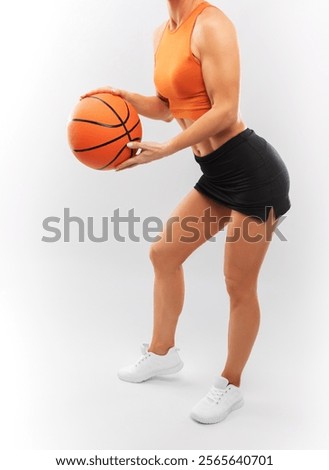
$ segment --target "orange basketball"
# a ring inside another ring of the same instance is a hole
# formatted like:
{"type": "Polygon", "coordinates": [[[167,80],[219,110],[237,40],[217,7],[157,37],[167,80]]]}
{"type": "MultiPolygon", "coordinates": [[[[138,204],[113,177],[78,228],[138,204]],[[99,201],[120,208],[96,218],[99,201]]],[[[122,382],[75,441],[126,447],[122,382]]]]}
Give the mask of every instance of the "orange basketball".
{"type": "Polygon", "coordinates": [[[126,144],[131,141],[141,141],[142,135],[142,126],[138,114],[132,105],[120,97],[109,93],[98,93],[81,99],[72,112],[67,128],[67,132],[69,145],[73,153],[79,161],[91,168],[99,170],[109,170],[136,154],[136,150],[127,148],[126,144]]]}

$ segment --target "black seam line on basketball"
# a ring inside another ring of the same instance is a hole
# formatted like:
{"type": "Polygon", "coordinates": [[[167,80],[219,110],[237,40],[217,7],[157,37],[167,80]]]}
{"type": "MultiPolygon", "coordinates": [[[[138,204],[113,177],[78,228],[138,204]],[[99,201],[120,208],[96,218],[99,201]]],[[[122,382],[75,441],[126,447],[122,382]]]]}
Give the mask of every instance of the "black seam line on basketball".
{"type": "MultiPolygon", "coordinates": [[[[124,102],[127,110],[127,122],[130,116],[130,110],[126,102],[124,102]]],[[[127,132],[129,140],[131,141],[130,131],[127,128],[127,132]]]]}
{"type": "Polygon", "coordinates": [[[122,124],[122,125],[126,131],[127,134],[130,139],[130,137],[129,132],[125,125],[128,120],[130,116],[130,112],[129,107],[128,107],[126,102],[124,100],[124,103],[128,112],[125,121],[123,121],[121,117],[111,105],[104,100],[96,96],[90,96],[90,98],[96,99],[100,101],[112,110],[113,113],[115,114],[122,124]]]}
{"type": "Polygon", "coordinates": [[[106,142],[93,147],[81,149],[73,149],[73,152],[78,152],[76,153],[84,152],[97,149],[108,145],[114,142],[119,140],[125,136],[128,135],[129,138],[129,132],[130,132],[131,132],[138,126],[139,122],[139,120],[130,130],[130,131],[125,133],[117,137],[116,138],[106,142]]]}
{"type": "Polygon", "coordinates": [[[72,121],[79,122],[83,122],[91,124],[97,125],[108,128],[117,128],[122,127],[122,126],[121,122],[120,124],[113,125],[102,123],[95,121],[84,119],[77,118],[73,118],[72,121]]]}
{"type": "Polygon", "coordinates": [[[100,98],[95,96],[91,96],[91,98],[97,99],[100,101],[112,110],[112,111],[117,117],[120,121],[121,121],[122,125],[126,131],[126,135],[127,135],[129,140],[131,141],[130,131],[127,129],[126,125],[125,125],[128,120],[130,116],[130,110],[126,102],[127,101],[124,101],[127,111],[127,116],[124,122],[121,117],[111,105],[105,101],[100,98]]]}
{"type": "MultiPolygon", "coordinates": [[[[98,169],[99,170],[103,170],[112,164],[119,156],[122,152],[124,150],[125,146],[124,146],[114,158],[115,159],[113,159],[108,163],[104,166],[98,169]]],[[[133,149],[131,149],[131,154],[129,158],[131,158],[133,155],[133,149]]],[[[137,139],[133,139],[133,141],[139,141],[139,139],[135,138],[137,139]]]]}
{"type": "Polygon", "coordinates": [[[124,145],[121,149],[113,159],[108,163],[104,166],[100,168],[99,169],[99,170],[103,170],[112,164],[121,154],[125,149],[127,147],[125,146],[124,145]]]}
{"type": "MultiPolygon", "coordinates": [[[[100,98],[94,96],[90,96],[90,98],[98,99],[100,101],[112,110],[119,120],[120,122],[121,123],[117,125],[118,127],[122,126],[125,127],[125,125],[127,122],[130,116],[129,108],[128,108],[126,103],[125,102],[126,107],[128,110],[127,116],[123,121],[122,118],[116,112],[112,107],[111,105],[110,105],[105,101],[100,98]]],[[[77,120],[85,121],[82,119],[74,118],[72,121],[77,120]]],[[[87,119],[86,122],[88,122],[87,119]]],[[[91,120],[90,122],[92,122],[91,120]]]]}

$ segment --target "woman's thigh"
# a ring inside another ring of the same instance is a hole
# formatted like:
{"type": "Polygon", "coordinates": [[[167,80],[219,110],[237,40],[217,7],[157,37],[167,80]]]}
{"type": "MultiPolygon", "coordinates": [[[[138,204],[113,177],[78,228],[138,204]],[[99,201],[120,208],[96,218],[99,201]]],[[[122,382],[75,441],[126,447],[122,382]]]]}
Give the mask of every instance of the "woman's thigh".
{"type": "Polygon", "coordinates": [[[231,209],[217,203],[193,188],[180,202],[172,212],[165,224],[163,232],[160,235],[160,240],[153,243],[151,247],[151,254],[159,254],[168,264],[173,261],[176,265],[183,263],[191,253],[206,241],[215,235],[219,231],[223,229],[230,219],[231,209]]]}
{"type": "Polygon", "coordinates": [[[259,219],[249,217],[237,211],[232,210],[231,216],[231,220],[227,226],[227,233],[224,254],[224,272],[227,283],[233,283],[233,286],[247,286],[256,284],[258,275],[270,243],[277,221],[272,207],[270,211],[267,222],[263,222],[259,219]]]}

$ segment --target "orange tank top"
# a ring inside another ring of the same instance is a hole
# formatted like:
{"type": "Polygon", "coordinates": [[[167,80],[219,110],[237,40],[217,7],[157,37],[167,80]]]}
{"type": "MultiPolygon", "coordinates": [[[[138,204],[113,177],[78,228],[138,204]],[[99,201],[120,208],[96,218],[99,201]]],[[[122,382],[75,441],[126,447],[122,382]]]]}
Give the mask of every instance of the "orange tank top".
{"type": "Polygon", "coordinates": [[[169,20],[164,30],[155,54],[154,82],[158,93],[163,97],[168,100],[170,109],[172,114],[175,118],[186,118],[195,120],[211,108],[211,104],[206,91],[200,63],[192,53],[191,48],[191,37],[197,17],[205,8],[212,5],[205,1],[197,6],[179,27],[172,31],[169,28],[169,20]]]}

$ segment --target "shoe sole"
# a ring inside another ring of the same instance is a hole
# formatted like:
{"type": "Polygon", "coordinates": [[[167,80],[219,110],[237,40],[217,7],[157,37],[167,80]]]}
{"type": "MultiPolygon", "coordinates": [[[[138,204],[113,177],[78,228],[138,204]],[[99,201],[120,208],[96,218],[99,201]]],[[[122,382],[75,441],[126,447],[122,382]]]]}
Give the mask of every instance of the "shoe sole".
{"type": "Polygon", "coordinates": [[[152,378],[157,376],[168,375],[173,374],[178,372],[183,368],[184,364],[183,362],[182,362],[177,365],[173,367],[161,370],[147,377],[142,379],[138,378],[135,379],[121,376],[118,373],[118,376],[121,380],[134,383],[140,383],[148,380],[152,378]]]}
{"type": "Polygon", "coordinates": [[[244,405],[244,400],[242,399],[230,407],[226,412],[219,417],[212,419],[213,420],[208,419],[204,419],[200,417],[192,412],[191,412],[190,416],[196,421],[203,424],[214,424],[218,423],[222,421],[228,416],[230,412],[234,411],[240,408],[244,405]]]}

